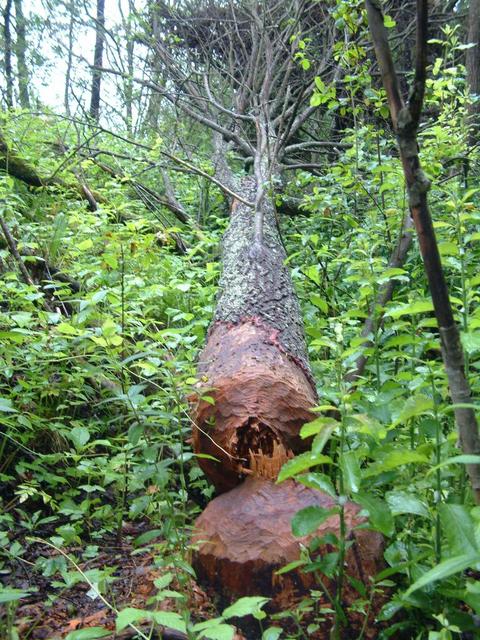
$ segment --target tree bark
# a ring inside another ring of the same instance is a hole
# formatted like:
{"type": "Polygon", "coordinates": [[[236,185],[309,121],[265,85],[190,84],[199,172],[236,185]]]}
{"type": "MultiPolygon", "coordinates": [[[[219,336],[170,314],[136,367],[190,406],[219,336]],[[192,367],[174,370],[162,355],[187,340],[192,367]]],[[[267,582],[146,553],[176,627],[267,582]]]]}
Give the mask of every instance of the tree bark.
{"type": "Polygon", "coordinates": [[[105,37],[105,0],[97,0],[96,11],[96,36],[94,52],[94,60],[92,74],[91,101],[90,104],[90,117],[98,123],[100,112],[101,78],[101,70],[103,59],[103,52],[105,37]]]}
{"type": "Polygon", "coordinates": [[[0,171],[3,171],[22,181],[31,186],[40,187],[49,184],[49,181],[41,178],[35,170],[14,151],[10,149],[0,130],[0,171]]]}
{"type": "Polygon", "coordinates": [[[68,42],[67,65],[65,77],[64,100],[65,113],[70,116],[70,89],[73,59],[74,22],[74,12],[75,8],[73,0],[68,3],[69,13],[68,42]]]}
{"type": "Polygon", "coordinates": [[[3,15],[4,49],[5,47],[4,56],[4,63],[6,82],[6,104],[8,108],[13,108],[14,104],[13,95],[13,83],[12,60],[12,49],[11,26],[11,20],[12,0],[6,0],[5,7],[3,11],[3,15]]]}
{"type": "MultiPolygon", "coordinates": [[[[304,573],[301,568],[281,575],[275,573],[290,562],[299,561],[301,544],[307,546],[314,536],[321,537],[329,533],[339,536],[339,515],[335,511],[336,500],[330,496],[290,480],[276,484],[261,478],[249,478],[243,484],[213,500],[197,520],[193,540],[199,547],[194,556],[193,565],[200,580],[208,582],[222,600],[255,595],[271,596],[270,610],[285,610],[294,607],[300,598],[312,589],[319,588],[317,572],[304,573]],[[298,539],[292,533],[291,520],[297,511],[307,507],[332,509],[332,513],[312,535],[298,539]]],[[[383,568],[383,535],[362,528],[366,518],[359,516],[360,507],[351,502],[346,502],[344,515],[349,546],[345,559],[345,573],[366,585],[383,568]]],[[[347,582],[343,595],[345,603],[350,604],[358,599],[358,592],[347,582]]],[[[336,590],[335,579],[323,577],[323,583],[332,593],[336,590]]],[[[318,554],[329,553],[325,544],[318,554]]],[[[329,637],[327,629],[322,637],[329,637]]]]}
{"type": "MultiPolygon", "coordinates": [[[[284,461],[306,447],[299,435],[300,427],[315,416],[310,410],[315,405],[316,395],[307,355],[300,310],[288,270],[284,263],[286,256],[279,235],[273,203],[265,198],[263,202],[264,228],[263,246],[259,248],[254,242],[254,219],[252,206],[233,201],[230,225],[223,239],[223,272],[220,282],[220,291],[206,346],[199,358],[198,375],[202,380],[192,414],[194,451],[212,456],[218,460],[200,459],[200,465],[219,491],[229,491],[247,475],[275,478],[284,461]]],[[[255,198],[256,180],[250,176],[243,179],[236,189],[247,200],[255,198]]]]}
{"type": "Polygon", "coordinates": [[[468,105],[469,125],[469,141],[471,145],[477,143],[480,127],[480,27],[480,0],[470,0],[468,19],[468,29],[467,42],[475,45],[466,51],[466,60],[467,82],[471,98],[468,105]]]}
{"type": "Polygon", "coordinates": [[[14,0],[15,5],[16,25],[16,36],[15,51],[17,62],[18,81],[19,91],[19,98],[20,104],[23,109],[30,109],[29,90],[29,80],[28,67],[26,59],[27,48],[26,31],[26,21],[23,13],[22,0],[14,0]]]}

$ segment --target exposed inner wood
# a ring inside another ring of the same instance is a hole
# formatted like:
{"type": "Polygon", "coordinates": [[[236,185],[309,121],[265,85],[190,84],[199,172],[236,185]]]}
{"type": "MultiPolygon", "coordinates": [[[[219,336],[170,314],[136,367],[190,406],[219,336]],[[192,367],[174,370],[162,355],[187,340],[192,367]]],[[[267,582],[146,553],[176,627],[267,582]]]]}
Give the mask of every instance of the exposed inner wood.
{"type": "MultiPolygon", "coordinates": [[[[233,490],[214,499],[196,521],[193,541],[196,546],[194,554],[194,567],[199,578],[227,600],[244,595],[273,595],[273,609],[288,608],[311,588],[318,588],[315,573],[303,573],[300,569],[281,575],[274,574],[281,567],[300,558],[300,547],[307,544],[315,535],[320,537],[330,532],[340,536],[339,515],[334,514],[321,524],[314,535],[296,539],[291,532],[291,520],[297,511],[308,506],[335,507],[335,501],[332,497],[289,480],[278,485],[266,479],[250,477],[233,490]]],[[[378,573],[383,563],[383,538],[378,532],[356,528],[366,520],[358,515],[360,506],[347,502],[345,513],[349,545],[345,561],[346,573],[368,586],[370,578],[378,573]]],[[[347,581],[344,599],[352,601],[359,596],[347,581]]],[[[333,550],[329,545],[323,544],[317,552],[320,556],[333,550]]],[[[329,587],[334,590],[336,585],[325,579],[329,587]]]]}
{"type": "Polygon", "coordinates": [[[198,370],[201,381],[192,409],[193,429],[193,444],[195,452],[212,456],[218,460],[199,459],[201,467],[220,492],[229,490],[235,486],[247,475],[257,475],[274,479],[285,461],[308,446],[298,435],[302,425],[316,417],[311,410],[315,403],[314,391],[302,368],[286,353],[281,349],[271,328],[254,318],[247,318],[236,324],[218,323],[213,326],[207,344],[200,357],[198,370]],[[202,394],[214,398],[214,404],[201,398],[202,394]]]}

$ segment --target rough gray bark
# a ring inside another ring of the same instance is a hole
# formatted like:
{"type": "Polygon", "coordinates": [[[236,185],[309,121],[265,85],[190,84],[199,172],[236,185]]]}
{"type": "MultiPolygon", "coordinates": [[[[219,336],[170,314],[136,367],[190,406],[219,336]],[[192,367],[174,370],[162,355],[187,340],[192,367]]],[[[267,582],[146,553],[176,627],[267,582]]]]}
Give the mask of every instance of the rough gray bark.
{"type": "Polygon", "coordinates": [[[96,36],[94,54],[94,63],[92,73],[92,83],[90,109],[90,116],[96,123],[99,120],[100,108],[101,73],[100,69],[102,65],[105,34],[104,28],[105,24],[105,0],[97,0],[96,21],[96,36]]]}
{"type": "MultiPolygon", "coordinates": [[[[213,323],[222,322],[235,324],[246,318],[254,318],[262,321],[277,332],[275,340],[285,352],[295,359],[307,375],[311,379],[300,309],[288,269],[284,263],[286,256],[280,237],[275,210],[272,201],[267,197],[263,201],[263,246],[259,247],[254,242],[254,213],[251,207],[241,203],[233,203],[230,225],[223,238],[223,270],[220,282],[220,289],[213,323]]],[[[254,176],[249,176],[242,179],[236,190],[249,200],[254,199],[257,187],[254,176]]]]}
{"type": "Polygon", "coordinates": [[[480,27],[480,0],[470,0],[468,19],[468,29],[467,42],[476,45],[466,51],[466,60],[467,80],[470,94],[476,97],[475,101],[471,100],[468,106],[470,125],[469,141],[472,145],[477,141],[480,127],[480,27]]]}
{"type": "Polygon", "coordinates": [[[208,455],[198,462],[218,491],[229,491],[248,475],[275,480],[283,463],[310,445],[299,437],[301,426],[314,418],[311,408],[315,405],[316,393],[309,365],[299,305],[285,260],[286,256],[277,224],[275,209],[268,193],[255,206],[247,203],[258,196],[258,184],[256,176],[248,176],[236,181],[220,163],[218,168],[228,182],[242,197],[243,202],[233,198],[229,228],[224,235],[222,255],[223,268],[215,312],[209,331],[206,345],[199,358],[198,373],[201,382],[192,410],[194,451],[208,455]],[[259,208],[262,216],[262,239],[259,243],[256,223],[259,208]],[[214,403],[203,400],[204,394],[213,397],[214,403]]]}
{"type": "Polygon", "coordinates": [[[26,21],[23,13],[22,0],[14,0],[16,20],[16,32],[15,53],[17,61],[18,82],[19,90],[19,98],[20,104],[23,109],[30,109],[29,90],[29,80],[28,67],[26,57],[27,48],[26,31],[26,21]]]}

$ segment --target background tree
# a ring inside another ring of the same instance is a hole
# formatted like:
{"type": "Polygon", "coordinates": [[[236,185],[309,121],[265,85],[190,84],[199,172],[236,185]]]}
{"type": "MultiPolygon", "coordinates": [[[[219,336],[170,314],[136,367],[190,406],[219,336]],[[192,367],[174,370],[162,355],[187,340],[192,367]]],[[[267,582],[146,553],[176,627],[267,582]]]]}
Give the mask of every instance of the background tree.
{"type": "Polygon", "coordinates": [[[26,21],[23,11],[22,0],[14,0],[15,10],[16,29],[15,54],[17,62],[17,66],[19,93],[19,102],[21,107],[25,109],[30,108],[29,91],[28,92],[29,82],[29,78],[27,58],[27,48],[26,21]]]}
{"type": "Polygon", "coordinates": [[[12,45],[11,28],[12,6],[12,0],[6,0],[3,10],[3,34],[4,56],[4,66],[6,82],[5,102],[7,107],[13,107],[13,81],[12,58],[12,45]]]}
{"type": "Polygon", "coordinates": [[[102,65],[103,61],[103,53],[105,37],[105,0],[97,0],[96,7],[95,30],[95,43],[93,63],[91,93],[89,114],[91,118],[98,123],[100,112],[101,76],[99,69],[102,65]]]}
{"type": "Polygon", "coordinates": [[[473,46],[467,49],[466,54],[467,81],[469,90],[472,97],[469,103],[468,110],[470,118],[470,125],[471,129],[470,140],[473,145],[478,139],[478,135],[480,107],[480,101],[479,97],[480,93],[480,0],[471,0],[469,4],[468,20],[467,43],[473,46]]]}

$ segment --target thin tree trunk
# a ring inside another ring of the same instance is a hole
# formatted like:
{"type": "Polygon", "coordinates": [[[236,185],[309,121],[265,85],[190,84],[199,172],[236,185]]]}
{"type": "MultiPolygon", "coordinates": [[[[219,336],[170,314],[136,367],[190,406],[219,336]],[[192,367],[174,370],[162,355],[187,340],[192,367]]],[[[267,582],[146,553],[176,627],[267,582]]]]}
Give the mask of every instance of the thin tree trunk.
{"type": "Polygon", "coordinates": [[[469,141],[471,145],[475,144],[478,139],[480,127],[480,23],[480,0],[470,0],[468,19],[468,29],[467,42],[476,45],[466,50],[466,59],[467,81],[470,94],[475,97],[475,101],[470,100],[468,106],[469,121],[470,126],[469,133],[469,141]]]}
{"type": "Polygon", "coordinates": [[[6,82],[6,104],[8,108],[13,108],[14,104],[13,95],[13,83],[12,60],[12,49],[11,26],[11,20],[12,0],[6,0],[5,7],[3,11],[3,19],[4,23],[3,27],[4,35],[4,45],[5,49],[4,56],[4,63],[6,82]]]}
{"type": "MultiPolygon", "coordinates": [[[[396,282],[393,277],[381,287],[365,321],[361,334],[361,337],[368,339],[364,344],[364,348],[373,346],[373,342],[369,337],[377,330],[383,321],[384,307],[392,298],[396,282]]],[[[411,246],[413,237],[412,234],[413,221],[410,215],[406,215],[402,228],[398,242],[392,254],[388,263],[388,268],[399,268],[403,266],[411,246]]],[[[352,383],[363,375],[368,358],[364,353],[355,361],[355,368],[345,375],[345,380],[352,383]]]]}
{"type": "Polygon", "coordinates": [[[19,92],[19,98],[20,104],[23,109],[30,109],[29,88],[29,80],[28,67],[26,59],[27,46],[26,33],[26,21],[23,13],[22,0],[14,0],[16,19],[16,35],[15,52],[17,61],[17,65],[19,92]]]}
{"type": "Polygon", "coordinates": [[[75,9],[73,0],[69,4],[69,15],[68,42],[67,65],[65,79],[64,102],[65,112],[70,116],[70,89],[73,60],[73,41],[74,19],[74,9],[75,9]]]}
{"type": "Polygon", "coordinates": [[[99,119],[100,109],[101,81],[101,73],[100,69],[103,63],[103,52],[105,36],[104,25],[105,27],[105,0],[97,0],[96,21],[96,36],[94,54],[94,67],[92,73],[92,83],[90,109],[90,117],[97,123],[99,119]]]}
{"type": "MultiPolygon", "coordinates": [[[[134,64],[134,47],[135,43],[132,31],[131,21],[135,8],[132,0],[128,1],[129,12],[126,20],[122,17],[124,24],[126,38],[127,70],[128,77],[124,80],[124,88],[125,104],[127,129],[130,134],[132,134],[133,128],[133,86],[134,64]]],[[[120,0],[119,6],[121,9],[121,0],[120,0]]]]}
{"type": "MultiPolygon", "coordinates": [[[[399,149],[408,191],[410,208],[417,232],[421,252],[428,280],[441,340],[442,354],[452,398],[461,447],[465,454],[480,455],[480,440],[476,417],[471,405],[471,390],[465,374],[463,354],[458,327],[455,322],[428,204],[427,193],[431,185],[422,170],[419,157],[417,133],[423,102],[426,76],[428,11],[427,0],[417,0],[417,33],[415,77],[412,92],[408,104],[403,101],[392,57],[380,4],[375,0],[365,0],[369,26],[388,101],[392,120],[397,136],[399,149]]],[[[467,465],[476,503],[480,505],[480,464],[467,465]]]]}

